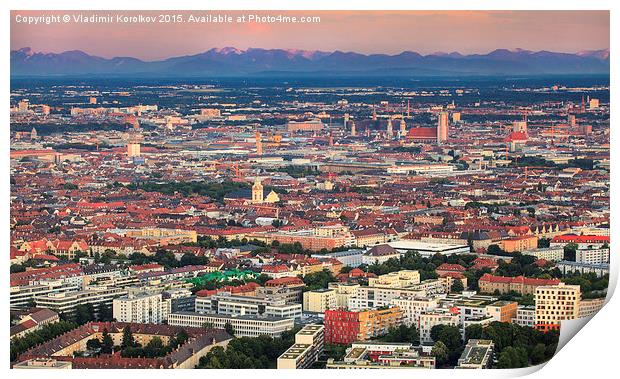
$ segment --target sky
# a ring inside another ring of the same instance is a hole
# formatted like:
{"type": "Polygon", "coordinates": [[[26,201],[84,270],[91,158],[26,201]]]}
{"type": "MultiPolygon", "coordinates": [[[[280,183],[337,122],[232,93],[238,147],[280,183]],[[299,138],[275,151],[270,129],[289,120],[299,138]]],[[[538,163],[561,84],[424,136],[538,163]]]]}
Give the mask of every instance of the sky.
{"type": "Polygon", "coordinates": [[[234,17],[252,14],[278,16],[320,16],[321,22],[308,24],[248,23],[215,24],[211,23],[122,23],[90,24],[60,21],[46,25],[35,25],[17,22],[17,17],[51,15],[111,15],[115,18],[116,14],[154,16],[162,13],[157,11],[98,11],[11,11],[11,50],[28,47],[37,52],[60,52],[70,50],[81,50],[89,54],[103,57],[130,56],[145,60],[156,60],[176,56],[195,54],[214,48],[232,46],[240,49],[255,48],[277,48],[332,51],[336,50],[369,53],[397,54],[403,51],[414,51],[425,54],[456,51],[463,54],[486,53],[498,48],[573,52],[610,48],[609,11],[259,11],[165,11],[169,14],[180,14],[186,21],[189,15],[229,15],[234,17]]]}

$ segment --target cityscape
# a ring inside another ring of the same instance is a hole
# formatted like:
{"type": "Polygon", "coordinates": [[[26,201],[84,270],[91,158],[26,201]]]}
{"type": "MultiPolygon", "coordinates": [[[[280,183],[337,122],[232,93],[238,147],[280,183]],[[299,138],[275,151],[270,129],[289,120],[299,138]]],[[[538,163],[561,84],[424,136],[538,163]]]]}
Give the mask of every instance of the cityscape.
{"type": "MultiPolygon", "coordinates": [[[[62,50],[51,52],[12,43],[10,111],[10,361],[12,369],[507,369],[542,365],[555,355],[563,322],[593,316],[604,306],[610,274],[610,111],[609,48],[592,47],[574,53],[498,46],[485,52],[416,53],[415,47],[398,54],[283,47],[237,47],[214,44],[200,52],[157,59],[109,56],[98,51],[62,50]]],[[[610,12],[597,12],[608,22],[610,12]]]]}

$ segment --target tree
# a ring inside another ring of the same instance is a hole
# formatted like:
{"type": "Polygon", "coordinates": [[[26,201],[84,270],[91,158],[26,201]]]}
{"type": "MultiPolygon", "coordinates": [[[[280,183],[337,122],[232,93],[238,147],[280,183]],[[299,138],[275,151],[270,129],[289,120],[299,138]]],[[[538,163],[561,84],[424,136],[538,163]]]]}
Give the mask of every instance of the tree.
{"type": "Polygon", "coordinates": [[[99,307],[98,313],[98,317],[97,317],[99,321],[108,322],[112,321],[113,319],[113,312],[112,305],[107,303],[101,303],[99,307]]]}
{"type": "Polygon", "coordinates": [[[108,328],[104,328],[102,335],[102,337],[101,352],[105,354],[110,354],[113,352],[114,344],[112,339],[107,329],[108,328]]]}
{"type": "Polygon", "coordinates": [[[456,293],[461,293],[464,289],[463,283],[462,283],[461,279],[454,279],[452,284],[451,287],[451,292],[456,293]]]}
{"type": "Polygon", "coordinates": [[[397,327],[390,327],[387,334],[386,334],[380,338],[381,341],[390,342],[409,342],[415,344],[413,345],[419,344],[419,332],[415,326],[416,325],[407,326],[403,324],[397,327]]]}
{"type": "Polygon", "coordinates": [[[528,355],[526,350],[522,347],[516,347],[509,346],[504,349],[500,354],[497,366],[499,368],[519,368],[528,366],[528,355]]]}
{"type": "Polygon", "coordinates": [[[92,304],[80,304],[75,307],[75,322],[79,324],[79,325],[83,325],[87,323],[95,320],[94,309],[92,304]]]}
{"type": "Polygon", "coordinates": [[[575,243],[570,243],[564,246],[564,260],[573,261],[577,260],[576,259],[576,251],[578,247],[579,246],[575,243]]]}
{"type": "Polygon", "coordinates": [[[89,340],[88,339],[86,347],[90,350],[96,350],[101,349],[102,345],[100,340],[97,338],[93,338],[89,340]]]}
{"type": "Polygon", "coordinates": [[[232,324],[230,322],[226,322],[224,328],[225,330],[229,335],[234,336],[234,330],[232,324]]]}
{"type": "Polygon", "coordinates": [[[15,273],[24,272],[26,271],[26,267],[20,264],[11,264],[10,269],[10,273],[15,273]]]}
{"type": "Polygon", "coordinates": [[[530,358],[533,365],[537,365],[546,361],[546,347],[543,343],[539,343],[531,350],[530,354],[530,358]]]}
{"type": "Polygon", "coordinates": [[[431,355],[435,356],[436,360],[436,365],[441,366],[447,363],[448,359],[449,353],[448,349],[444,343],[440,341],[436,342],[432,349],[431,354],[431,355]]]}
{"type": "Polygon", "coordinates": [[[549,238],[543,238],[545,237],[538,239],[537,247],[540,248],[546,248],[550,247],[550,243],[551,239],[549,238]]]}
{"type": "Polygon", "coordinates": [[[487,253],[493,255],[505,255],[505,251],[498,246],[500,245],[494,244],[490,244],[487,249],[487,253]]]}
{"type": "Polygon", "coordinates": [[[467,327],[466,326],[465,333],[465,339],[466,341],[470,339],[482,339],[483,333],[483,327],[478,324],[474,324],[467,327]]]}
{"type": "Polygon", "coordinates": [[[131,329],[129,325],[127,325],[123,330],[123,335],[121,344],[121,348],[124,349],[128,347],[133,347],[136,345],[131,329]]]}
{"type": "Polygon", "coordinates": [[[324,269],[324,270],[312,273],[309,274],[302,278],[306,286],[306,290],[314,290],[318,289],[327,288],[327,284],[336,280],[330,270],[324,269]]]}
{"type": "Polygon", "coordinates": [[[463,348],[462,337],[458,327],[450,325],[444,325],[440,324],[435,326],[431,330],[431,338],[436,342],[441,342],[448,348],[448,359],[450,363],[455,364],[462,352],[463,348]]]}
{"type": "Polygon", "coordinates": [[[142,355],[146,357],[152,358],[156,357],[161,356],[166,353],[167,350],[162,341],[160,337],[153,337],[142,350],[143,350],[142,355]]]}

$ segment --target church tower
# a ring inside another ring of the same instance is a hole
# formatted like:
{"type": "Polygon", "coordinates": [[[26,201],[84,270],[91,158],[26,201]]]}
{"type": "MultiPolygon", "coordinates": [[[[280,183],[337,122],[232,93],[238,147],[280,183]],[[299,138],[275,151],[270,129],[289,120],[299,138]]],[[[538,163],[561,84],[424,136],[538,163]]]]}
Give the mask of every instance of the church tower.
{"type": "Polygon", "coordinates": [[[263,186],[260,181],[258,177],[256,177],[255,180],[254,184],[252,188],[252,203],[259,204],[263,203],[264,199],[264,191],[263,186]]]}
{"type": "Polygon", "coordinates": [[[393,131],[392,118],[388,119],[387,130],[387,138],[392,138],[393,136],[393,131]]]}
{"type": "Polygon", "coordinates": [[[404,118],[400,120],[400,133],[401,137],[403,137],[405,136],[407,132],[406,127],[406,123],[404,119],[404,118]]]}

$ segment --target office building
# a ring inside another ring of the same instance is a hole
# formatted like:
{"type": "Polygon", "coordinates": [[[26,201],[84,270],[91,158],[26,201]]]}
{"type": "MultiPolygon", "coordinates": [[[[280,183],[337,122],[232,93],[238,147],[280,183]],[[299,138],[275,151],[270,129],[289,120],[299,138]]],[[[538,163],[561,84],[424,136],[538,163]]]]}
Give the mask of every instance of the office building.
{"type": "Polygon", "coordinates": [[[191,327],[208,327],[218,329],[224,329],[226,324],[230,324],[236,337],[256,337],[264,335],[274,338],[280,337],[283,332],[294,328],[294,318],[288,318],[263,317],[249,316],[238,316],[211,314],[204,314],[193,312],[179,312],[168,315],[168,325],[191,327]]]}

